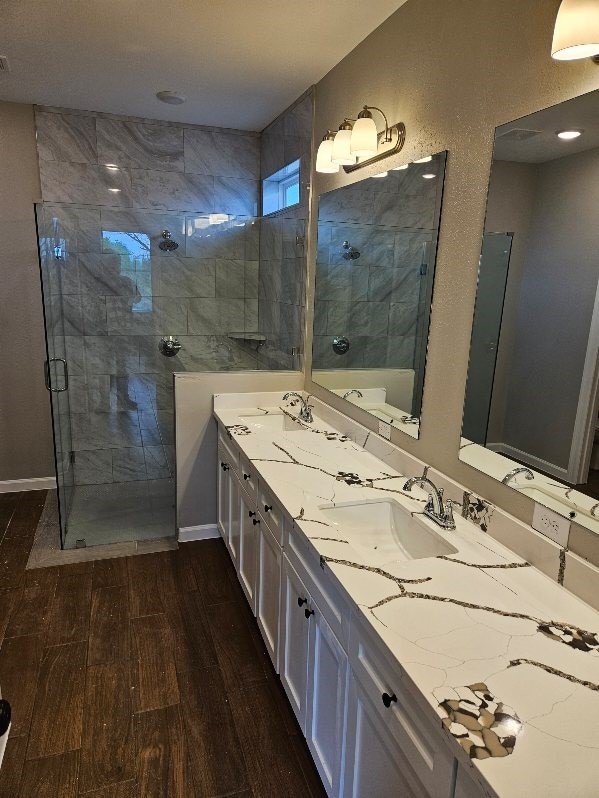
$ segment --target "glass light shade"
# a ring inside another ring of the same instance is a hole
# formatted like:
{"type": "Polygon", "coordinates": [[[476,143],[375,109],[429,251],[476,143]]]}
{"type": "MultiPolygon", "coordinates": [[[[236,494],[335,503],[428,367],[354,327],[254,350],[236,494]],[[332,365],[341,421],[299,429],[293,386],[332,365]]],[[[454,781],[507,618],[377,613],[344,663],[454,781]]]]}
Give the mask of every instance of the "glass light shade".
{"type": "Polygon", "coordinates": [[[374,120],[368,117],[360,118],[355,122],[351,133],[350,146],[350,150],[352,154],[358,157],[370,157],[376,155],[378,150],[378,138],[376,126],[374,120]]]}
{"type": "Polygon", "coordinates": [[[599,0],[562,0],[556,20],[551,53],[553,58],[557,60],[575,60],[599,55],[599,0]]]}
{"type": "Polygon", "coordinates": [[[356,155],[352,154],[350,150],[350,144],[352,132],[351,130],[339,130],[335,136],[333,143],[331,160],[335,163],[342,165],[350,165],[356,163],[356,155]]]}
{"type": "Polygon", "coordinates": [[[335,173],[339,171],[339,163],[333,163],[331,159],[333,147],[333,140],[327,139],[322,141],[318,148],[316,160],[316,172],[323,173],[335,173]]]}

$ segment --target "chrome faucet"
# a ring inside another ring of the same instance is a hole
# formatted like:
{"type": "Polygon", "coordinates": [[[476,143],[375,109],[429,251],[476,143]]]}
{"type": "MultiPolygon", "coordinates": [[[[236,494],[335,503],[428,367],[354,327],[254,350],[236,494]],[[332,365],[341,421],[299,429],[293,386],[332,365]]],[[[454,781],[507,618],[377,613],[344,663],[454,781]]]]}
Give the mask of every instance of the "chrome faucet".
{"type": "Polygon", "coordinates": [[[362,392],[357,389],[352,389],[343,394],[342,399],[346,399],[354,393],[356,394],[358,398],[363,398],[363,396],[362,392]]]}
{"type": "Polygon", "coordinates": [[[513,469],[505,475],[501,482],[507,486],[513,478],[519,474],[524,474],[527,480],[533,480],[534,476],[533,472],[529,468],[523,467],[518,467],[513,469]]]}
{"type": "Polygon", "coordinates": [[[300,394],[296,392],[287,392],[283,397],[283,401],[285,401],[291,397],[296,397],[300,400],[301,404],[301,408],[298,415],[301,420],[307,423],[313,423],[312,406],[308,404],[308,401],[300,394]]]}
{"type": "Polygon", "coordinates": [[[419,477],[413,477],[407,480],[403,487],[403,491],[410,491],[414,485],[418,485],[423,488],[426,484],[430,489],[429,497],[424,509],[424,514],[438,525],[447,530],[454,530],[456,527],[453,515],[453,502],[450,501],[444,502],[443,495],[444,492],[442,488],[437,488],[434,484],[428,477],[429,466],[425,466],[423,474],[419,477]]]}

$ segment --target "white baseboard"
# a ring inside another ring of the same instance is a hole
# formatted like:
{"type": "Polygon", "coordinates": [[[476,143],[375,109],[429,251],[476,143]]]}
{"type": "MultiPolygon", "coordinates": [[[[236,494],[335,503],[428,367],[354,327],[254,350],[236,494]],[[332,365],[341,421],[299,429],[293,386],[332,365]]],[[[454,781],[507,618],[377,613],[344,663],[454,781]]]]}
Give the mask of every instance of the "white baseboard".
{"type": "Polygon", "coordinates": [[[203,525],[179,528],[178,533],[178,542],[184,542],[197,541],[221,537],[220,533],[216,524],[206,524],[208,525],[203,525]]]}
{"type": "Polygon", "coordinates": [[[49,490],[56,489],[56,477],[46,477],[44,478],[37,478],[0,481],[0,493],[15,492],[42,490],[49,490]]]}

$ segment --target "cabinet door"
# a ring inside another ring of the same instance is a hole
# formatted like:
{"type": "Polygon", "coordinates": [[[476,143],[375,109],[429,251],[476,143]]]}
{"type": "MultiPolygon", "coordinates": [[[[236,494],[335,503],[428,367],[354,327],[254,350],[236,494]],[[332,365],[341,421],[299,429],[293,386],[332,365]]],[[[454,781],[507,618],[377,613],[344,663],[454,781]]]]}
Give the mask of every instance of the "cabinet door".
{"type": "Polygon", "coordinates": [[[238,574],[239,580],[253,612],[256,615],[256,596],[259,525],[255,505],[250,506],[244,491],[240,489],[240,506],[239,543],[238,574]]]}
{"type": "Polygon", "coordinates": [[[308,665],[308,683],[306,713],[306,739],[329,798],[339,798],[341,782],[341,770],[344,736],[348,661],[346,654],[316,606],[312,621],[308,665]]]}
{"type": "Polygon", "coordinates": [[[258,525],[259,533],[257,609],[256,615],[259,627],[276,672],[279,672],[279,630],[281,587],[281,567],[282,553],[279,545],[266,525],[262,523],[258,525]]]}
{"type": "Polygon", "coordinates": [[[311,599],[301,580],[287,559],[283,557],[282,575],[283,579],[282,592],[282,604],[280,660],[280,677],[301,729],[305,732],[306,702],[310,627],[313,617],[310,613],[311,607],[311,599]]]}
{"type": "Polygon", "coordinates": [[[236,477],[229,472],[230,476],[230,514],[227,544],[232,561],[238,573],[239,570],[240,534],[241,522],[241,515],[244,509],[241,503],[240,488],[236,477]]]}
{"type": "Polygon", "coordinates": [[[219,530],[223,539],[228,546],[230,515],[230,487],[231,479],[230,466],[227,460],[224,456],[223,451],[219,449],[218,456],[218,474],[217,478],[218,492],[218,517],[217,522],[219,530]]]}
{"type": "Polygon", "coordinates": [[[416,778],[394,739],[380,720],[377,713],[350,670],[348,696],[345,751],[345,767],[343,793],[344,798],[430,798],[416,778]]]}

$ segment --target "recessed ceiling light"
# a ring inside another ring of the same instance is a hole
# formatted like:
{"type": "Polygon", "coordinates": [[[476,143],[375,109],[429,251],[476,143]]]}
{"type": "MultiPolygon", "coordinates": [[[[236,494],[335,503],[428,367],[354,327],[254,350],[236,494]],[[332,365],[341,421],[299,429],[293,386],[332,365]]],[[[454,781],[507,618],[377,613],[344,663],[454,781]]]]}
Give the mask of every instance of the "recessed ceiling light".
{"type": "Polygon", "coordinates": [[[117,188],[112,188],[112,187],[108,189],[110,192],[117,193],[121,191],[121,189],[117,188]]]}
{"type": "Polygon", "coordinates": [[[173,105],[179,105],[185,103],[187,98],[183,95],[174,91],[170,91],[164,90],[156,93],[157,99],[165,103],[173,105]]]}
{"type": "Polygon", "coordinates": [[[432,173],[426,173],[428,174],[424,174],[421,176],[425,179],[432,179],[436,177],[436,174],[432,173]]]}
{"type": "Polygon", "coordinates": [[[572,140],[578,138],[582,133],[582,131],[577,129],[573,129],[571,130],[567,130],[557,131],[556,133],[559,138],[565,140],[572,140]]]}
{"type": "Polygon", "coordinates": [[[404,164],[404,165],[396,167],[393,168],[394,171],[408,169],[409,165],[410,164],[404,164]]]}
{"type": "Polygon", "coordinates": [[[431,155],[418,159],[417,159],[413,162],[418,163],[426,163],[432,161],[432,157],[431,155]]]}
{"type": "Polygon", "coordinates": [[[386,170],[385,172],[379,173],[373,176],[373,177],[378,178],[383,178],[388,176],[388,172],[386,170]]]}

